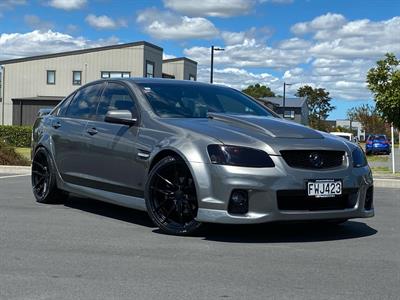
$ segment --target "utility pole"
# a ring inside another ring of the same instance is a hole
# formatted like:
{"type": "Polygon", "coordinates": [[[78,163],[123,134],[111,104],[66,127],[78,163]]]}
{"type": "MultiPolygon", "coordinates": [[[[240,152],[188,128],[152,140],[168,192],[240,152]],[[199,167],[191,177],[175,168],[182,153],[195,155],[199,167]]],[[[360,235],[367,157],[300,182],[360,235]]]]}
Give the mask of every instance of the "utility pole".
{"type": "Polygon", "coordinates": [[[286,99],[286,86],[289,86],[293,84],[289,84],[284,82],[283,91],[283,113],[282,115],[284,119],[285,115],[285,111],[286,99]]]}
{"type": "Polygon", "coordinates": [[[392,173],[395,174],[395,148],[394,143],[395,145],[394,136],[394,131],[393,122],[391,125],[391,149],[392,165],[392,173]]]}
{"type": "Polygon", "coordinates": [[[213,83],[213,76],[214,60],[214,51],[223,51],[226,49],[222,48],[214,47],[214,45],[212,45],[211,48],[211,60],[210,77],[210,83],[213,83]]]}

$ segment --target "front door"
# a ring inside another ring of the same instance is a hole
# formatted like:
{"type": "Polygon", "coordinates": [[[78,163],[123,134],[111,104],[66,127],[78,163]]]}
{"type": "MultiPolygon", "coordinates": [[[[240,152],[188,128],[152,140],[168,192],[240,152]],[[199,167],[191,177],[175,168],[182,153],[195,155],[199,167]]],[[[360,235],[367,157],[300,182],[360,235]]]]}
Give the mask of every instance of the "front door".
{"type": "Polygon", "coordinates": [[[109,110],[128,110],[132,113],[132,117],[138,118],[139,116],[135,99],[128,87],[121,83],[109,82],[105,88],[101,97],[97,110],[96,119],[87,123],[85,133],[89,139],[90,163],[93,167],[91,171],[90,176],[97,182],[96,188],[131,196],[139,197],[143,197],[144,183],[144,162],[138,159],[137,139],[140,125],[132,126],[108,123],[104,121],[104,117],[109,110]]]}
{"type": "Polygon", "coordinates": [[[79,90],[73,95],[66,99],[50,120],[51,133],[54,150],[54,156],[58,170],[65,181],[73,183],[79,183],[78,181],[86,176],[89,166],[85,157],[88,155],[87,146],[87,138],[84,134],[84,130],[89,119],[95,115],[99,100],[99,96],[104,85],[103,83],[98,83],[87,86],[79,90]]]}

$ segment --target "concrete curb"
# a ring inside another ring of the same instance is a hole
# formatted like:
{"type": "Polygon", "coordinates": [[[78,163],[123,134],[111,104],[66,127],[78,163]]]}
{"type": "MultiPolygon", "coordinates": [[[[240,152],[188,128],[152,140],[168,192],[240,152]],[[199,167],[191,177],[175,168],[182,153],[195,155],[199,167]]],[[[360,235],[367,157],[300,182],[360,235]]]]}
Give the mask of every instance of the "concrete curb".
{"type": "Polygon", "coordinates": [[[374,178],[374,186],[376,187],[391,188],[395,188],[400,189],[400,179],[396,179],[378,178],[374,178]]]}
{"type": "Polygon", "coordinates": [[[30,174],[31,170],[31,166],[16,166],[0,165],[0,174],[30,174]]]}

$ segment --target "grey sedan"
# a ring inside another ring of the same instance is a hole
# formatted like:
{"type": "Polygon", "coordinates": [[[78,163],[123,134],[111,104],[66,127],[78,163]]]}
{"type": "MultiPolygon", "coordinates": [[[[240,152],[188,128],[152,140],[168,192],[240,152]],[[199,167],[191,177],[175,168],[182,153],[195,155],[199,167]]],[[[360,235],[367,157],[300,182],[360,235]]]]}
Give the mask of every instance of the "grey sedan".
{"type": "Polygon", "coordinates": [[[204,222],[241,224],[260,223],[276,221],[315,221],[340,223],[352,218],[373,217],[373,179],[363,151],[356,145],[339,138],[282,119],[243,93],[231,88],[188,81],[140,78],[136,79],[115,79],[96,81],[82,87],[67,97],[48,114],[41,114],[34,125],[32,148],[32,179],[33,193],[39,203],[59,202],[72,193],[128,207],[147,211],[154,223],[166,233],[182,235],[193,234],[204,222]]]}

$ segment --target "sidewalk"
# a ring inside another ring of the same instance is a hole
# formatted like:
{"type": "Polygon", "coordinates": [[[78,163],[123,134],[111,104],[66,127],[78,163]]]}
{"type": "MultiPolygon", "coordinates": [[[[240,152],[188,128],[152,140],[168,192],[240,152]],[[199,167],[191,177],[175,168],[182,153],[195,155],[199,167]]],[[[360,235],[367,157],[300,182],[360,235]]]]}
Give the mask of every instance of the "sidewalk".
{"type": "Polygon", "coordinates": [[[374,172],[373,175],[374,181],[374,185],[375,187],[394,188],[399,188],[400,190],[400,174],[398,173],[394,174],[390,173],[384,173],[374,172]]]}
{"type": "Polygon", "coordinates": [[[16,175],[23,174],[30,174],[31,172],[31,166],[16,166],[0,165],[0,175],[3,174],[12,174],[16,175]]]}

